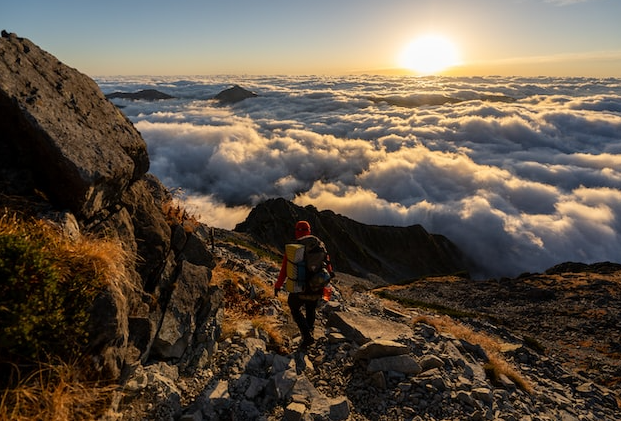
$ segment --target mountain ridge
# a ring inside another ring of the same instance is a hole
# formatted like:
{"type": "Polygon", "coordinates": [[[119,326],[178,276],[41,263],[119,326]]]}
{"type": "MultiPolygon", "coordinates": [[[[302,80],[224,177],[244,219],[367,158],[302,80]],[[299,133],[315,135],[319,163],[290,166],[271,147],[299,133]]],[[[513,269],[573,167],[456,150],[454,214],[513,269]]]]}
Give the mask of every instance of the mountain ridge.
{"type": "Polygon", "coordinates": [[[294,224],[299,220],[306,220],[311,224],[312,232],[325,242],[334,264],[340,271],[359,276],[377,276],[389,282],[393,282],[433,275],[459,274],[468,277],[468,266],[466,257],[449,239],[441,235],[429,234],[420,224],[404,227],[370,225],[361,223],[328,210],[319,212],[314,206],[302,207],[280,198],[266,200],[254,207],[246,219],[235,227],[233,231],[249,233],[256,240],[283,252],[285,243],[295,238],[293,230],[294,224]]]}

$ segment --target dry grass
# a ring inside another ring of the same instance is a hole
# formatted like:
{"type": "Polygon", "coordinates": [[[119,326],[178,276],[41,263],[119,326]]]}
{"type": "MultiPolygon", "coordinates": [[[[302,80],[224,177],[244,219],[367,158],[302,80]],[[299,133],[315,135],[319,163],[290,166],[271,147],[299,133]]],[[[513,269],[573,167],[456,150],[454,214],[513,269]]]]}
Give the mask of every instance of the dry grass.
{"type": "Polygon", "coordinates": [[[533,388],[529,381],[523,377],[517,369],[504,359],[502,355],[502,350],[505,345],[502,341],[489,335],[477,332],[469,327],[454,320],[447,316],[420,316],[413,320],[414,324],[419,323],[425,323],[433,326],[438,330],[442,332],[449,333],[458,338],[463,339],[471,343],[480,345],[486,351],[489,361],[484,368],[491,380],[496,380],[502,373],[516,384],[519,388],[529,393],[533,393],[533,388]]]}
{"type": "MultiPolygon", "coordinates": [[[[16,387],[9,389],[5,389],[2,393],[0,404],[0,420],[4,421],[39,420],[63,421],[68,420],[94,420],[104,413],[109,404],[114,390],[113,386],[88,381],[84,379],[84,370],[79,363],[68,364],[59,361],[53,364],[41,364],[38,369],[19,381],[16,387]]],[[[14,367],[14,373],[19,374],[17,367],[14,367]]]]}
{"type": "Polygon", "coordinates": [[[81,355],[88,344],[87,329],[89,306],[98,294],[106,291],[114,296],[120,309],[126,309],[125,301],[130,289],[134,288],[126,271],[127,256],[119,241],[86,237],[70,238],[51,222],[5,213],[0,219],[0,239],[3,245],[0,263],[6,290],[0,298],[0,307],[3,342],[0,347],[0,398],[0,420],[87,420],[99,418],[109,405],[112,388],[95,380],[98,376],[91,368],[92,362],[81,355]]]}
{"type": "MultiPolygon", "coordinates": [[[[222,328],[222,337],[225,338],[241,332],[247,331],[251,328],[263,330],[272,341],[271,345],[277,348],[282,348],[284,340],[280,331],[280,323],[275,316],[265,314],[265,310],[271,306],[270,302],[273,298],[273,287],[263,279],[255,276],[247,277],[243,274],[234,270],[218,266],[213,270],[211,283],[223,289],[226,300],[222,328]]],[[[283,304],[287,301],[282,294],[278,298],[283,304]]]]}
{"type": "Polygon", "coordinates": [[[172,194],[172,198],[162,203],[162,208],[166,221],[170,226],[177,225],[181,225],[184,229],[185,232],[194,232],[199,227],[200,223],[199,221],[200,217],[191,213],[187,210],[185,205],[182,204],[183,190],[179,190],[172,194]]]}

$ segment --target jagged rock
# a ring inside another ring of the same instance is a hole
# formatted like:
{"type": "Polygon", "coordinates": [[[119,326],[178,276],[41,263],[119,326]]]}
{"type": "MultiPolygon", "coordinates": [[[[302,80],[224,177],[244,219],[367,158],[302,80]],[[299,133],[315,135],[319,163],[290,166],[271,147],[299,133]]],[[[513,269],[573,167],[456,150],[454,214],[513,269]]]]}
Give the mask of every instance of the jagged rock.
{"type": "Polygon", "coordinates": [[[292,402],[286,408],[284,414],[284,420],[289,421],[298,421],[302,420],[302,417],[306,411],[306,406],[300,403],[292,402]]]}
{"type": "Polygon", "coordinates": [[[193,233],[186,233],[186,241],[179,255],[180,258],[197,265],[204,266],[210,268],[215,268],[215,263],[213,257],[206,244],[197,236],[193,233]]]}
{"type": "Polygon", "coordinates": [[[397,342],[378,339],[380,340],[373,340],[368,342],[363,345],[355,352],[354,357],[355,360],[368,360],[383,357],[407,354],[409,350],[408,346],[397,342]]]}
{"type": "Polygon", "coordinates": [[[327,398],[319,399],[314,401],[310,411],[313,416],[336,421],[345,420],[350,416],[350,404],[346,397],[339,397],[337,398],[327,398]]]}
{"type": "Polygon", "coordinates": [[[106,99],[114,99],[118,98],[122,99],[139,100],[144,100],[151,101],[171,99],[175,98],[175,97],[165,93],[159,91],[154,89],[146,89],[131,93],[125,92],[114,92],[106,95],[106,99]]]}
{"type": "Polygon", "coordinates": [[[183,261],[167,307],[164,313],[160,328],[153,344],[151,353],[165,360],[181,358],[191,344],[195,335],[197,327],[204,325],[205,321],[203,319],[208,313],[204,307],[208,307],[210,292],[209,288],[210,272],[208,268],[183,261]]]}
{"type": "Polygon", "coordinates": [[[302,219],[309,221],[314,233],[324,241],[330,254],[336,270],[358,276],[378,275],[388,281],[393,281],[437,274],[453,274],[460,273],[467,275],[467,266],[465,256],[450,240],[440,235],[430,234],[420,225],[404,227],[365,225],[328,210],[320,212],[312,206],[301,207],[280,198],[267,200],[253,208],[246,220],[235,227],[235,231],[247,233],[257,240],[284,252],[284,244],[294,238],[293,228],[296,221],[302,219]]]}
{"type": "MultiPolygon", "coordinates": [[[[94,81],[76,70],[65,65],[30,41],[5,32],[0,40],[0,107],[3,111],[0,120],[0,193],[35,197],[56,213],[69,209],[75,219],[63,225],[71,228],[70,236],[91,235],[118,239],[124,247],[128,262],[125,280],[104,290],[91,307],[91,324],[89,328],[89,348],[98,369],[112,377],[118,377],[123,365],[145,360],[158,328],[170,295],[169,287],[177,272],[176,265],[184,258],[171,253],[171,233],[162,211],[163,202],[170,200],[170,194],[155,176],[146,174],[149,164],[145,142],[129,120],[105,98],[94,81]]],[[[212,266],[211,254],[207,252],[193,262],[212,266]]],[[[191,240],[189,255],[206,250],[197,241],[191,240]]]]}
{"type": "Polygon", "coordinates": [[[208,392],[208,397],[210,401],[216,408],[228,406],[230,398],[229,390],[229,382],[225,380],[220,380],[212,390],[208,392]]]}
{"type": "Polygon", "coordinates": [[[423,357],[422,357],[420,361],[419,362],[423,371],[432,370],[430,369],[438,368],[442,367],[444,365],[444,361],[442,359],[435,355],[427,355],[423,357]]]}
{"type": "Polygon", "coordinates": [[[248,98],[257,97],[258,95],[239,86],[240,85],[235,85],[232,87],[224,90],[217,94],[214,98],[219,101],[223,104],[233,104],[241,101],[248,98]]]}
{"type": "Polygon", "coordinates": [[[126,188],[145,174],[149,166],[146,144],[132,124],[114,105],[107,101],[94,81],[76,70],[65,65],[30,41],[8,33],[0,41],[0,107],[4,111],[0,122],[3,147],[12,152],[1,161],[9,167],[29,171],[35,187],[45,192],[59,208],[66,207],[78,216],[89,218],[118,202],[126,188]]]}
{"type": "Polygon", "coordinates": [[[136,243],[136,251],[140,258],[136,267],[144,282],[145,289],[152,291],[154,285],[158,283],[158,278],[170,249],[171,230],[166,222],[160,206],[155,202],[148,183],[143,180],[138,180],[129,187],[122,197],[122,202],[129,213],[133,226],[136,243]]]}
{"type": "Polygon", "coordinates": [[[298,378],[295,367],[291,367],[284,371],[278,372],[270,378],[271,384],[272,389],[273,387],[274,395],[279,399],[285,399],[290,396],[290,394],[298,378]]]}
{"type": "Polygon", "coordinates": [[[362,345],[373,340],[384,340],[393,341],[401,337],[408,337],[412,336],[412,330],[406,325],[375,317],[360,314],[352,312],[335,312],[330,317],[327,322],[328,327],[335,327],[350,340],[362,345]]]}

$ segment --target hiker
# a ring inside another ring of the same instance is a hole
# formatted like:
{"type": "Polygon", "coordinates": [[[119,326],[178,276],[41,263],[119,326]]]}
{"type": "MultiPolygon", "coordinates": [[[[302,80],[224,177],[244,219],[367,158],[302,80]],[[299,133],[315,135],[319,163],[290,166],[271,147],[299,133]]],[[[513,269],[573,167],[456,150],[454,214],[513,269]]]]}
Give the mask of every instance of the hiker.
{"type": "MultiPolygon", "coordinates": [[[[301,347],[304,348],[314,343],[313,331],[315,320],[315,313],[318,302],[323,294],[324,284],[317,290],[311,290],[309,281],[300,292],[290,291],[288,297],[288,304],[293,318],[300,330],[302,337],[301,347]],[[305,314],[302,314],[301,308],[304,307],[305,314]]],[[[312,275],[320,270],[324,273],[326,278],[326,283],[335,276],[329,257],[321,240],[311,234],[311,229],[310,224],[306,221],[298,221],[295,226],[295,236],[297,243],[302,244],[314,241],[321,246],[324,252],[322,261],[319,268],[311,267],[313,268],[306,268],[306,275],[309,279],[312,275]]],[[[285,253],[278,279],[274,287],[276,296],[287,280],[287,272],[288,260],[287,253],[285,253]]],[[[306,258],[307,254],[305,249],[304,255],[306,258]]]]}

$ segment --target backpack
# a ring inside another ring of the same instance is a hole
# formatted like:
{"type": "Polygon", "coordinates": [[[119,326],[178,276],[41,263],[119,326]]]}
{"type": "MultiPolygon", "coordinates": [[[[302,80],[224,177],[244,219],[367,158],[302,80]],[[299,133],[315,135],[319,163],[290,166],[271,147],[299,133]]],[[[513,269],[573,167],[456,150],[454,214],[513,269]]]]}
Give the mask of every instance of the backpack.
{"type": "Polygon", "coordinates": [[[312,235],[308,235],[298,239],[296,244],[290,244],[286,245],[286,251],[288,259],[287,276],[289,281],[286,289],[292,292],[321,293],[322,289],[330,282],[331,276],[327,269],[327,262],[328,254],[324,243],[318,238],[312,235]]]}

